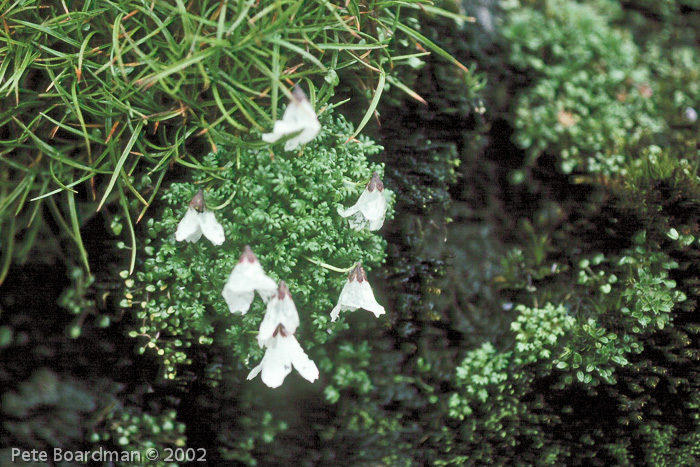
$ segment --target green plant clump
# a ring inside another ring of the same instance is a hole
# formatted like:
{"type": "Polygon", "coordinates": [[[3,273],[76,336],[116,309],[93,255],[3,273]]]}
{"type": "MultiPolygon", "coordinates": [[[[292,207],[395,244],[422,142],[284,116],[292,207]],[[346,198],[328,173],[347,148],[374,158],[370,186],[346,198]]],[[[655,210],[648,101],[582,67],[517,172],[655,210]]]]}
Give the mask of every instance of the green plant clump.
{"type": "Polygon", "coordinates": [[[382,149],[367,139],[347,141],[353,127],[341,117],[325,115],[323,132],[307,147],[303,155],[276,153],[266,150],[237,151],[224,147],[217,154],[211,153],[201,160],[209,170],[194,174],[192,182],[172,184],[161,196],[165,206],[159,219],[148,219],[143,262],[132,277],[126,279],[126,295],[121,305],[135,309],[137,322],[131,335],[139,339],[141,349],[152,348],[163,357],[166,377],[174,378],[177,364],[187,362],[187,348],[194,344],[217,344],[230,349],[239,364],[249,365],[260,360],[262,353],[254,339],[264,311],[262,300],[256,300],[247,314],[231,314],[221,294],[223,288],[245,245],[250,245],[266,272],[277,281],[285,280],[301,316],[300,337],[306,350],[324,344],[331,333],[348,328],[343,319],[337,324],[331,324],[329,315],[348,276],[320,266],[323,262],[345,269],[360,261],[369,272],[381,264],[384,256],[384,241],[375,232],[353,230],[336,210],[355,203],[374,170],[381,172],[381,166],[368,164],[366,157],[382,149]],[[203,238],[194,244],[176,242],[174,232],[198,187],[204,188],[206,203],[214,211],[226,234],[226,242],[217,248],[203,238]]]}
{"type": "MultiPolygon", "coordinates": [[[[392,66],[411,60],[413,53],[394,57],[390,46],[397,37],[419,43],[441,55],[447,53],[400,21],[401,6],[383,2],[300,2],[295,0],[222,2],[215,0],[175,1],[75,1],[69,4],[29,0],[3,4],[0,39],[0,208],[3,245],[0,284],[13,261],[24,262],[36,248],[53,257],[59,250],[47,216],[59,224],[61,233],[77,251],[76,259],[87,272],[90,266],[80,227],[97,212],[129,218],[124,227],[134,244],[137,238],[133,226],[157,198],[160,186],[170,165],[203,171],[198,155],[218,147],[262,148],[259,133],[270,129],[278,116],[279,105],[290,97],[289,84],[302,81],[317,109],[328,103],[339,84],[341,70],[356,68],[370,72],[343,84],[371,90],[372,100],[356,130],[358,134],[373,114],[392,66]],[[140,191],[137,181],[145,172],[154,178],[149,191],[140,191]],[[125,207],[133,200],[138,200],[132,213],[125,207]]],[[[408,9],[421,9],[421,1],[405,3],[408,9]]],[[[408,92],[397,76],[390,79],[408,92]]]]}
{"type": "Polygon", "coordinates": [[[524,8],[511,12],[503,34],[510,47],[510,61],[515,68],[528,74],[532,81],[531,87],[519,97],[515,109],[516,140],[526,151],[530,165],[544,153],[555,156],[562,171],[585,170],[607,174],[619,172],[627,160],[630,148],[648,143],[652,136],[669,128],[655,111],[654,91],[648,66],[642,62],[641,52],[628,33],[610,27],[610,5],[606,3],[606,11],[594,5],[561,0],[548,0],[539,8],[524,8]]]}
{"type": "MultiPolygon", "coordinates": [[[[668,273],[679,265],[646,241],[642,231],[637,237],[637,244],[612,265],[600,254],[581,260],[573,275],[559,274],[556,282],[537,292],[541,296],[561,296],[564,301],[556,306],[550,303],[538,308],[517,305],[516,318],[511,325],[513,349],[499,351],[489,342],[469,352],[455,372],[455,382],[458,388],[448,402],[450,417],[460,421],[458,429],[451,431],[449,444],[460,448],[450,452],[449,461],[440,461],[435,465],[466,465],[499,464],[519,459],[514,465],[578,465],[581,461],[600,466],[612,458],[624,465],[634,465],[635,454],[624,451],[632,443],[645,456],[657,456],[660,445],[640,445],[652,423],[658,425],[654,433],[678,431],[674,422],[666,424],[653,413],[643,413],[639,403],[625,393],[632,387],[635,395],[644,393],[631,376],[639,371],[641,380],[654,386],[668,376],[664,371],[644,363],[645,344],[669,325],[672,310],[687,298],[668,273]],[[604,406],[614,399],[619,404],[614,410],[619,423],[599,428],[587,423],[589,415],[582,415],[582,401],[591,398],[604,406]],[[566,425],[579,417],[575,430],[569,432],[566,425]],[[578,275],[577,285],[564,283],[578,275]]],[[[692,444],[678,449],[677,454],[692,458],[692,444]]],[[[698,428],[682,436],[698,436],[698,428]]]]}

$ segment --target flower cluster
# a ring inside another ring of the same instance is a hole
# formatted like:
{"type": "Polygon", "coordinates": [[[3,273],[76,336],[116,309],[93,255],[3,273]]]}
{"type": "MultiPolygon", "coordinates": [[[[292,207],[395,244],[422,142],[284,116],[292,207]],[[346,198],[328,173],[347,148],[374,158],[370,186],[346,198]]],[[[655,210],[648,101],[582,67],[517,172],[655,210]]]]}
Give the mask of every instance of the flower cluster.
{"type": "MultiPolygon", "coordinates": [[[[261,373],[263,382],[272,389],[280,386],[293,367],[306,379],[312,382],[318,378],[319,372],[315,364],[303,350],[295,337],[295,333],[300,323],[299,314],[286,284],[283,280],[277,285],[273,279],[267,276],[251,248],[246,246],[237,264],[232,271],[222,293],[231,313],[246,314],[253,300],[256,291],[267,305],[266,312],[260,325],[257,340],[260,347],[267,349],[261,363],[250,372],[247,379],[251,379],[261,373]]],[[[354,310],[362,308],[372,312],[378,317],[386,311],[377,303],[362,267],[358,263],[351,271],[347,282],[340,295],[337,306],[331,312],[332,321],[336,321],[341,310],[354,310]]]]}
{"type": "Polygon", "coordinates": [[[272,388],[276,388],[280,386],[293,367],[308,381],[313,382],[319,377],[319,371],[316,365],[305,353],[296,339],[294,334],[299,324],[299,318],[297,310],[290,293],[284,281],[281,281],[276,295],[269,301],[265,315],[259,329],[257,339],[261,348],[265,347],[266,351],[261,363],[250,372],[247,378],[249,380],[262,373],[261,378],[266,385],[272,388]]]}
{"type": "MultiPolygon", "coordinates": [[[[247,314],[257,293],[267,306],[257,337],[258,345],[266,350],[263,359],[248,375],[249,380],[260,374],[263,383],[272,388],[280,387],[293,367],[308,381],[312,382],[319,378],[319,369],[304,351],[294,335],[300,323],[299,315],[288,287],[284,281],[277,282],[266,274],[250,246],[245,246],[240,258],[232,270],[221,293],[231,313],[247,314]]],[[[262,136],[263,141],[273,143],[284,138],[286,151],[293,150],[315,138],[321,128],[311,103],[299,87],[294,87],[292,98],[281,120],[275,122],[273,131],[262,136]]],[[[383,225],[387,208],[384,185],[375,171],[355,205],[346,209],[338,208],[338,214],[348,219],[351,229],[360,230],[366,227],[370,230],[379,230],[383,225]]],[[[224,229],[213,213],[207,210],[201,188],[191,201],[184,216],[178,225],[175,235],[176,241],[197,242],[203,235],[215,245],[222,245],[225,240],[224,229]]],[[[362,266],[358,262],[350,271],[347,282],[340,294],[337,306],[330,312],[331,320],[336,322],[341,311],[361,308],[371,312],[377,317],[385,313],[385,309],[376,301],[362,266]]]]}

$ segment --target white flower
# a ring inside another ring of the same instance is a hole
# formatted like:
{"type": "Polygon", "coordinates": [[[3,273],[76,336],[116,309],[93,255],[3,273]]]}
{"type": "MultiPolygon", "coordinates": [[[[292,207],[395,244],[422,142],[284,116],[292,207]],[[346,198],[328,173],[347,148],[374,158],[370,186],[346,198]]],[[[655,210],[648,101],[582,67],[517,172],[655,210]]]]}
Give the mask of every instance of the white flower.
{"type": "Polygon", "coordinates": [[[268,303],[266,312],[260,326],[257,338],[260,347],[266,346],[268,342],[277,333],[280,326],[284,329],[285,333],[292,336],[296,331],[299,324],[299,316],[295,305],[285,281],[280,281],[279,287],[276,294],[268,303]]]}
{"type": "Polygon", "coordinates": [[[377,173],[378,172],[374,172],[371,179],[355,205],[345,210],[339,207],[338,212],[342,217],[349,217],[349,223],[351,227],[356,230],[360,230],[366,226],[372,231],[380,229],[384,223],[387,207],[387,203],[384,191],[384,186],[377,173]]]}
{"type": "Polygon", "coordinates": [[[203,191],[200,189],[190,202],[187,212],[178,225],[175,235],[177,241],[197,242],[201,238],[202,234],[215,245],[222,245],[225,239],[224,229],[216,219],[214,213],[206,211],[206,207],[204,202],[203,191]]]}
{"type": "Polygon", "coordinates": [[[294,336],[296,330],[299,324],[299,317],[290,293],[284,281],[281,281],[276,296],[270,300],[257,337],[260,347],[266,347],[266,351],[261,363],[250,372],[246,379],[250,380],[262,372],[261,378],[266,385],[272,388],[280,387],[293,366],[306,379],[311,382],[315,381],[319,376],[319,371],[314,362],[307,356],[294,336]]]}
{"type": "Polygon", "coordinates": [[[276,388],[282,385],[286,377],[291,371],[293,366],[298,371],[300,375],[309,381],[314,382],[319,376],[319,370],[313,361],[307,356],[294,336],[285,332],[284,328],[281,325],[278,330],[272,338],[268,341],[266,351],[261,363],[250,372],[247,378],[249,381],[262,372],[261,379],[269,388],[276,388]]]}
{"type": "Polygon", "coordinates": [[[385,309],[376,300],[370,285],[367,280],[364,270],[359,263],[349,274],[348,280],[340,294],[337,305],[332,311],[330,315],[332,321],[336,321],[341,311],[348,310],[353,311],[359,308],[372,312],[377,317],[385,313],[385,309]]]}
{"type": "Polygon", "coordinates": [[[238,263],[233,269],[223,289],[222,294],[228,305],[231,313],[238,312],[245,314],[248,310],[254,298],[254,293],[256,290],[266,303],[277,292],[277,285],[275,281],[265,274],[255,255],[249,246],[246,246],[240,258],[238,263]]]}
{"type": "Polygon", "coordinates": [[[299,133],[285,142],[285,151],[292,151],[314,139],[321,129],[321,125],[318,121],[316,114],[309,100],[300,87],[295,86],[292,93],[292,98],[285,111],[282,120],[275,121],[272,133],[268,133],[261,135],[264,142],[273,143],[284,137],[299,133]]]}

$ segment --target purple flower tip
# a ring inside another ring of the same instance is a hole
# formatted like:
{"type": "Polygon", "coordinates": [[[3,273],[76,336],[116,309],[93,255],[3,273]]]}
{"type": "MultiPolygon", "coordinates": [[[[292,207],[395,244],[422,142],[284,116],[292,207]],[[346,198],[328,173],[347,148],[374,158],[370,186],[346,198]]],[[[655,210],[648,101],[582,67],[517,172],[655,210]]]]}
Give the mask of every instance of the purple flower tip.
{"type": "Polygon", "coordinates": [[[291,294],[285,282],[284,281],[280,281],[278,289],[278,299],[283,301],[286,297],[287,298],[291,299],[291,294]]]}
{"type": "Polygon", "coordinates": [[[204,197],[203,190],[200,188],[196,194],[192,199],[188,205],[193,208],[198,212],[204,212],[206,206],[204,201],[204,197]]]}
{"type": "Polygon", "coordinates": [[[367,190],[371,192],[376,188],[377,190],[381,192],[384,188],[384,184],[383,183],[379,177],[378,173],[375,171],[372,175],[371,179],[368,184],[367,186],[367,190]]]}

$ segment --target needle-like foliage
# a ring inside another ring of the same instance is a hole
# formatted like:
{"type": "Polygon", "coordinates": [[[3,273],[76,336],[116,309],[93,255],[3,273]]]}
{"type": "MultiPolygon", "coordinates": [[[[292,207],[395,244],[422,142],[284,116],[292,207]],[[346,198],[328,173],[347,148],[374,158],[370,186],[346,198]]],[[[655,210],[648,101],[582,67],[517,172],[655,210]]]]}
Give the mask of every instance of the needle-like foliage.
{"type": "MultiPolygon", "coordinates": [[[[419,8],[424,1],[390,2],[351,0],[347,2],[278,0],[274,1],[154,0],[47,2],[28,0],[0,2],[0,209],[4,259],[0,283],[14,255],[24,258],[42,235],[42,221],[46,207],[77,250],[85,269],[90,269],[80,233],[81,223],[101,209],[123,210],[132,244],[136,244],[134,226],[157,196],[167,169],[176,165],[197,171],[212,172],[199,157],[223,144],[256,149],[266,145],[250,133],[271,129],[294,83],[302,83],[316,109],[321,109],[335,92],[341,69],[356,68],[362,72],[354,85],[375,91],[354,138],[375,112],[386,78],[394,63],[411,57],[391,57],[395,36],[449,58],[445,51],[399,20],[401,8],[419,8]],[[154,181],[149,190],[136,188],[135,180],[146,172],[154,181]],[[126,207],[133,198],[139,201],[138,209],[131,213],[126,207]],[[13,246],[16,235],[26,229],[21,245],[13,246]]],[[[442,11],[426,5],[433,13],[442,11]]]]}

